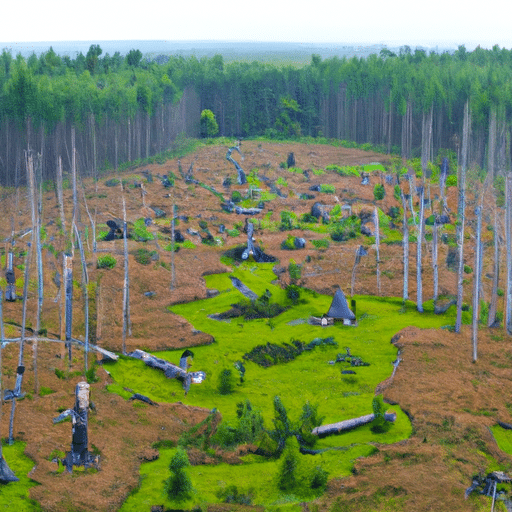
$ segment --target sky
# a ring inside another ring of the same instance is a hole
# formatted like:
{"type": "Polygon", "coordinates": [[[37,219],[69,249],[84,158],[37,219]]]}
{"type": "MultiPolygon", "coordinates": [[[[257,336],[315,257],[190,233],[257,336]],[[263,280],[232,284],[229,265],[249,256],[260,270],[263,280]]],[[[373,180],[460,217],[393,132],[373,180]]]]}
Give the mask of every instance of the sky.
{"type": "Polygon", "coordinates": [[[189,40],[256,41],[317,43],[384,44],[389,46],[420,45],[429,47],[464,44],[468,50],[478,45],[488,49],[497,44],[501,47],[512,48],[512,30],[510,24],[512,5],[502,0],[487,0],[483,2],[465,2],[450,0],[431,0],[427,2],[414,2],[410,0],[307,0],[258,0],[247,2],[240,0],[144,0],[136,2],[124,0],[17,0],[2,5],[1,43],[53,41],[156,40],[189,40]]]}

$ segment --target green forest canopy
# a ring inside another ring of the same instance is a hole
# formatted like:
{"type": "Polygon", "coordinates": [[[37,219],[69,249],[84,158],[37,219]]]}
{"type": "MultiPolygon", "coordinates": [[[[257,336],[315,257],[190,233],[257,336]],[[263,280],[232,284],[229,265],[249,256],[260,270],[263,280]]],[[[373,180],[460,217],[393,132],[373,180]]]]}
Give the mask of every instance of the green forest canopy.
{"type": "MultiPolygon", "coordinates": [[[[433,116],[432,145],[434,155],[443,148],[457,149],[457,139],[460,135],[464,103],[469,99],[472,115],[473,135],[478,143],[471,158],[483,168],[489,136],[495,149],[491,168],[508,163],[507,137],[510,131],[512,108],[512,50],[494,46],[490,51],[478,47],[470,52],[462,46],[452,53],[437,53],[403,47],[397,55],[386,49],[367,58],[331,58],[323,60],[314,54],[310,63],[300,68],[257,62],[225,62],[221,55],[200,58],[179,56],[144,58],[139,50],[133,49],[126,56],[103,54],[100,45],[91,45],[86,55],[79,53],[75,59],[57,55],[52,48],[38,56],[14,57],[5,48],[0,56],[0,139],[5,141],[0,150],[0,181],[4,182],[28,145],[37,151],[58,145],[51,139],[59,129],[67,133],[71,124],[84,136],[76,142],[85,146],[80,153],[93,152],[92,145],[100,137],[112,147],[116,144],[117,158],[130,160],[158,152],[173,137],[172,116],[164,117],[166,106],[175,104],[187,90],[193,90],[198,102],[197,108],[187,110],[189,125],[196,126],[189,135],[198,135],[200,111],[208,108],[215,115],[221,136],[287,138],[295,136],[321,136],[381,145],[383,150],[401,152],[404,157],[418,156],[424,118],[431,111],[433,116]],[[156,140],[158,133],[165,133],[164,140],[156,140]],[[50,137],[47,142],[38,132],[50,137]]],[[[100,164],[115,165],[112,150],[105,149],[100,164]]]]}

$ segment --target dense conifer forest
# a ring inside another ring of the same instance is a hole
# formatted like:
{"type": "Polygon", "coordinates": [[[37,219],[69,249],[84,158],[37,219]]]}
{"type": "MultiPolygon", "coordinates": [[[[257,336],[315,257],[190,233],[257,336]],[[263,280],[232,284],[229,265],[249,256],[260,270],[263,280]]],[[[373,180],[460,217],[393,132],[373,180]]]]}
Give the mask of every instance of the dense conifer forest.
{"type": "Polygon", "coordinates": [[[405,46],[396,54],[387,49],[366,58],[331,58],[323,60],[314,54],[309,64],[301,68],[256,62],[225,62],[221,55],[208,58],[165,56],[148,59],[138,50],[131,50],[127,55],[103,53],[100,45],[91,45],[86,55],[80,53],[74,59],[57,55],[51,48],[39,56],[34,54],[26,59],[3,50],[0,58],[0,183],[10,186],[23,182],[25,174],[22,170],[23,151],[29,147],[43,155],[43,179],[53,179],[59,155],[65,171],[70,168],[71,127],[75,127],[79,172],[91,175],[105,168],[116,168],[124,162],[146,158],[163,151],[178,134],[198,135],[200,112],[205,109],[213,111],[219,126],[219,135],[240,137],[263,136],[274,139],[304,136],[336,138],[361,144],[370,144],[408,158],[421,156],[425,166],[442,152],[459,150],[464,104],[469,99],[473,125],[468,159],[475,165],[494,174],[506,165],[510,156],[510,143],[512,50],[498,47],[468,51],[463,45],[453,52],[436,53],[405,46]]]}

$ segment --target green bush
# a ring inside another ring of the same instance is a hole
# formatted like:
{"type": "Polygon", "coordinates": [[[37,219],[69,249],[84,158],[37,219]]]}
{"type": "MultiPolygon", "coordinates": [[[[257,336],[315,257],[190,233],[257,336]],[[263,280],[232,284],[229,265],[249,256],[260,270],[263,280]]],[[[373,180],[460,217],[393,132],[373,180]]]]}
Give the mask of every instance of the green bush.
{"type": "Polygon", "coordinates": [[[142,248],[140,248],[136,250],[134,257],[137,262],[142,265],[148,265],[152,262],[152,257],[156,255],[156,251],[150,251],[146,249],[142,248]]]}
{"type": "Polygon", "coordinates": [[[295,213],[286,210],[282,210],[280,214],[281,220],[280,226],[279,227],[281,231],[286,230],[291,230],[296,228],[297,226],[297,217],[295,213]]]}
{"type": "Polygon", "coordinates": [[[238,229],[235,228],[231,230],[227,229],[226,230],[227,235],[232,237],[236,237],[240,235],[240,231],[239,233],[238,229]]]}
{"type": "Polygon", "coordinates": [[[165,490],[169,499],[179,501],[188,498],[192,489],[192,485],[189,475],[185,472],[185,468],[190,465],[186,451],[179,447],[170,462],[169,467],[172,474],[165,482],[165,490]]]}
{"type": "Polygon", "coordinates": [[[241,202],[243,198],[240,192],[236,190],[232,192],[231,200],[233,203],[237,203],[241,202]]]}
{"type": "Polygon", "coordinates": [[[327,483],[328,477],[328,472],[322,469],[320,466],[316,466],[312,471],[310,477],[310,485],[311,489],[317,489],[315,490],[325,489],[327,483]]]}
{"type": "Polygon", "coordinates": [[[397,183],[394,187],[394,196],[395,200],[400,201],[401,199],[401,190],[399,185],[397,183]]]}
{"type": "Polygon", "coordinates": [[[468,265],[465,264],[464,267],[464,273],[469,274],[471,274],[473,271],[472,267],[468,265]]]}
{"type": "Polygon", "coordinates": [[[278,473],[278,488],[284,491],[290,491],[294,489],[298,482],[298,477],[297,473],[299,462],[299,448],[298,443],[295,437],[289,437],[286,441],[286,446],[281,457],[278,473]]]}
{"type": "Polygon", "coordinates": [[[100,256],[99,256],[97,260],[97,268],[100,269],[110,269],[114,268],[117,263],[117,260],[111,255],[106,254],[108,255],[100,256]]]}
{"type": "Polygon", "coordinates": [[[458,186],[457,185],[457,176],[455,175],[448,175],[446,179],[446,187],[458,186]]]}
{"type": "Polygon", "coordinates": [[[371,431],[374,433],[384,433],[388,431],[391,427],[391,423],[385,420],[385,416],[386,407],[383,400],[382,395],[378,395],[373,398],[372,403],[373,412],[375,417],[371,425],[371,431]]]}
{"type": "Polygon", "coordinates": [[[232,374],[232,369],[223,369],[219,376],[218,383],[218,388],[217,386],[218,392],[222,395],[228,395],[232,393],[234,389],[234,378],[232,374]]]}
{"type": "Polygon", "coordinates": [[[359,235],[360,231],[361,222],[358,216],[353,215],[349,217],[340,221],[332,226],[330,232],[331,239],[335,241],[346,241],[350,239],[355,238],[359,235]]]}
{"type": "Polygon", "coordinates": [[[292,235],[288,235],[287,239],[282,242],[281,245],[281,249],[286,250],[294,250],[296,249],[294,241],[295,239],[296,238],[292,235]]]}
{"type": "Polygon", "coordinates": [[[302,271],[301,265],[297,264],[293,259],[290,259],[289,263],[288,272],[289,270],[290,279],[294,282],[298,281],[301,277],[301,269],[302,271]]]}
{"type": "Polygon", "coordinates": [[[308,213],[310,212],[302,214],[299,218],[300,222],[305,223],[318,223],[318,219],[310,213],[308,213]]]}
{"type": "Polygon", "coordinates": [[[320,249],[326,249],[328,248],[330,244],[328,239],[324,238],[324,239],[311,240],[311,242],[315,248],[320,249]]]}
{"type": "Polygon", "coordinates": [[[155,237],[148,231],[144,218],[139,218],[134,223],[132,234],[133,239],[144,242],[151,240],[155,237]]]}
{"type": "Polygon", "coordinates": [[[320,187],[320,192],[324,193],[333,194],[334,194],[336,190],[334,185],[326,184],[321,184],[320,187]]]}
{"type": "Polygon", "coordinates": [[[290,284],[285,288],[287,298],[293,302],[295,304],[297,303],[300,298],[301,288],[296,285],[290,284]]]}
{"type": "Polygon", "coordinates": [[[374,197],[375,201],[382,200],[385,196],[385,190],[384,185],[380,184],[376,184],[374,188],[374,197]]]}

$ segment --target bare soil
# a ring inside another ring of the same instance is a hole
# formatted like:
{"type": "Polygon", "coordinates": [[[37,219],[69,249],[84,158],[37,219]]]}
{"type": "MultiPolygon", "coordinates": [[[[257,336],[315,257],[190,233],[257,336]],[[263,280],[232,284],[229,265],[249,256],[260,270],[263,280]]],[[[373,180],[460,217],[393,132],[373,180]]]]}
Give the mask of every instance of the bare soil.
{"type": "MultiPolygon", "coordinates": [[[[480,329],[479,362],[472,364],[470,333],[466,327],[462,333],[406,328],[394,339],[404,358],[393,380],[384,381],[378,389],[389,403],[397,403],[411,416],[413,437],[394,446],[380,446],[377,454],[357,462],[353,477],[330,481],[327,494],[316,503],[321,511],[336,505],[338,510],[384,510],[391,496],[407,510],[476,510],[487,498],[464,501],[464,492],[474,474],[486,471],[488,454],[509,468],[512,459],[499,450],[488,428],[499,420],[512,423],[509,394],[511,350],[503,329],[480,329]]],[[[62,343],[38,343],[38,390],[45,386],[55,392],[45,396],[34,393],[35,381],[32,349],[28,347],[25,357],[26,370],[23,387],[31,396],[17,403],[15,437],[26,442],[26,454],[35,462],[30,477],[40,484],[31,489],[30,497],[40,503],[43,510],[60,511],[68,510],[99,511],[116,510],[137,483],[140,463],[158,455],[150,444],[160,440],[177,440],[181,433],[206,417],[209,411],[178,403],[142,407],[105,391],[111,379],[102,367],[98,369],[99,382],[90,386],[95,408],[91,413],[89,439],[101,456],[100,472],[57,473],[57,464],[51,461],[56,449],[64,453],[70,449],[71,425],[67,422],[53,426],[51,419],[74,404],[74,389],[81,376],[58,380],[54,368],[72,372],[83,368],[82,351],[75,350],[70,367],[62,343]]],[[[119,177],[139,184],[144,170],[151,172],[155,182],[145,184],[145,195],[140,188],[124,188],[128,222],[154,215],[151,206],[160,208],[170,214],[174,200],[181,214],[190,217],[177,228],[198,247],[175,253],[176,287],[171,290],[171,253],[164,250],[167,240],[144,243],[129,240],[131,334],[126,339],[127,352],[137,348],[148,350],[188,347],[211,342],[211,336],[194,330],[188,322],[167,310],[170,304],[207,297],[203,274],[230,270],[219,261],[226,248],[246,242],[244,233],[235,239],[218,233],[221,223],[231,229],[236,222],[244,222],[246,217],[222,211],[219,199],[203,188],[185,183],[179,175],[177,160],[129,171],[119,177]],[[211,247],[200,243],[198,236],[186,234],[187,227],[200,232],[199,221],[204,219],[213,235],[225,237],[225,247],[211,247]],[[134,251],[142,246],[156,250],[161,264],[141,265],[134,260],[134,251]],[[175,189],[165,189],[157,177],[172,172],[178,176],[175,189]]],[[[278,168],[290,152],[294,152],[297,166],[305,170],[320,169],[330,164],[359,165],[374,162],[388,163],[388,156],[350,149],[313,145],[242,142],[243,170],[258,169],[258,173],[274,181],[281,175],[289,184],[281,189],[287,197],[274,199],[259,217],[273,210],[271,219],[277,221],[283,208],[299,215],[309,211],[314,202],[351,204],[354,212],[374,208],[373,185],[385,179],[373,174],[370,186],[362,186],[360,178],[342,178],[332,173],[316,176],[310,171],[310,178],[278,168]],[[302,201],[298,195],[321,183],[335,185],[336,195],[318,194],[314,200],[302,201]]],[[[122,347],[123,241],[99,242],[96,255],[88,249],[89,280],[97,284],[96,299],[92,304],[92,339],[101,347],[120,352],[122,347]],[[96,258],[110,252],[119,261],[113,270],[97,270],[96,258]]],[[[303,264],[302,285],[325,294],[340,286],[349,291],[355,251],[360,242],[331,243],[329,248],[318,252],[309,242],[304,250],[286,251],[279,247],[289,232],[270,232],[256,229],[254,237],[267,253],[278,258],[280,266],[287,268],[290,258],[303,264]]],[[[225,158],[227,147],[207,146],[180,160],[185,173],[192,163],[194,178],[222,192],[225,177],[236,179],[236,171],[225,158]]],[[[0,208],[5,221],[0,228],[0,237],[8,251],[13,219],[17,248],[26,249],[31,234],[21,235],[30,225],[30,210],[24,189],[3,195],[0,208]]],[[[59,290],[54,281],[56,270],[61,274],[62,262],[48,249],[44,249],[45,291],[42,319],[49,336],[60,334],[62,313],[59,290]]],[[[98,224],[123,215],[120,187],[105,187],[105,180],[84,183],[87,208],[98,224]]],[[[402,250],[399,245],[381,245],[381,296],[402,296],[402,250]]],[[[67,246],[56,224],[59,215],[55,193],[43,193],[43,222],[46,226],[47,240],[59,253],[67,246]]],[[[371,247],[358,268],[355,294],[377,294],[375,253],[371,247]]],[[[80,257],[75,250],[74,337],[83,338],[84,321],[80,285],[80,257]]],[[[3,303],[7,337],[19,336],[22,313],[22,302],[3,303]]],[[[18,351],[15,343],[3,349],[3,387],[13,389],[18,351]]],[[[456,276],[445,264],[449,246],[440,246],[440,293],[456,294],[456,276]]],[[[33,265],[27,313],[29,327],[35,327],[37,293],[35,270],[33,265]]],[[[423,278],[425,300],[432,298],[432,270],[430,250],[427,243],[423,278]]],[[[376,204],[384,211],[397,205],[391,185],[385,185],[387,196],[376,204]]],[[[410,299],[415,300],[415,245],[411,244],[410,299]]],[[[64,191],[68,231],[72,208],[71,190],[64,191]]],[[[80,230],[91,229],[82,198],[80,230]]],[[[456,189],[450,188],[447,202],[455,219],[456,189]]],[[[1,435],[6,438],[9,406],[4,403],[1,435]]],[[[489,250],[484,259],[484,275],[493,273],[489,250]]],[[[316,233],[290,232],[308,240],[324,237],[316,233]]],[[[472,265],[472,241],[467,239],[467,263],[472,265]]],[[[190,454],[195,463],[207,463],[202,454],[190,454]]],[[[471,297],[471,275],[465,289],[467,302],[471,297]]],[[[225,460],[236,462],[237,454],[220,454],[225,460]]],[[[491,280],[484,277],[484,289],[488,298],[491,280]]],[[[247,191],[247,186],[231,185],[231,190],[247,191]]],[[[24,263],[24,256],[15,257],[15,266],[24,263]]],[[[157,219],[153,230],[166,228],[157,219]]],[[[484,226],[493,214],[488,206],[484,226]]],[[[227,506],[213,506],[210,510],[229,510],[227,506]]],[[[284,286],[287,273],[279,276],[284,286]]]]}

